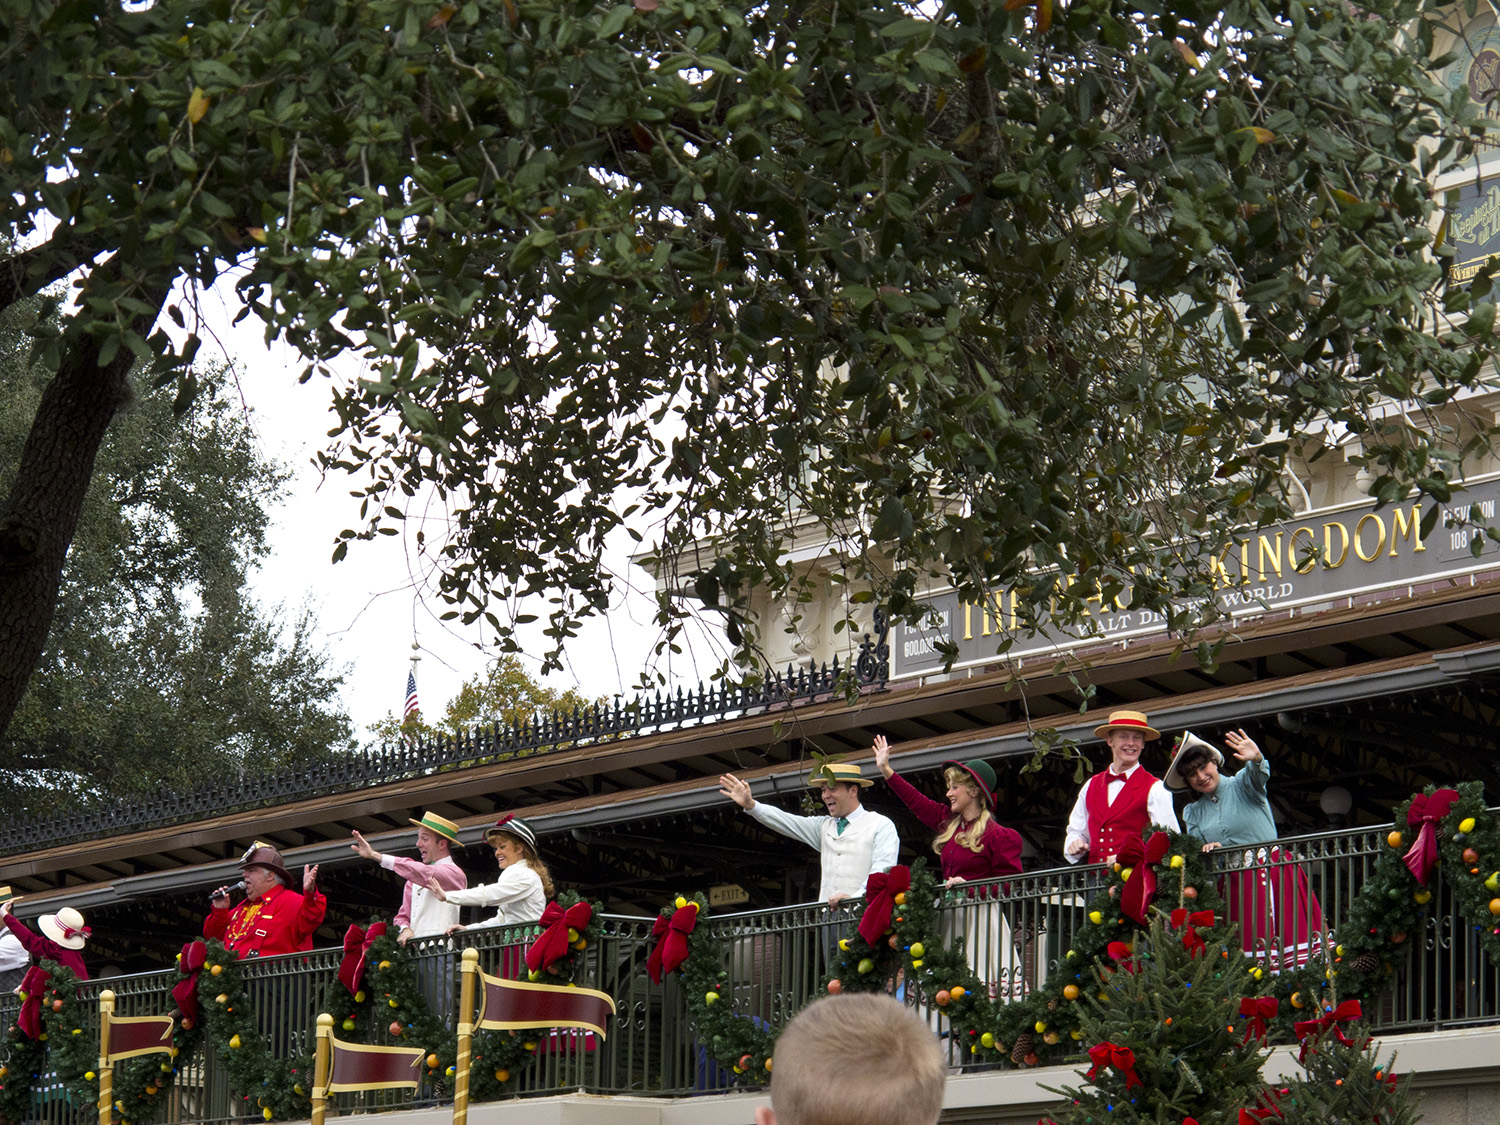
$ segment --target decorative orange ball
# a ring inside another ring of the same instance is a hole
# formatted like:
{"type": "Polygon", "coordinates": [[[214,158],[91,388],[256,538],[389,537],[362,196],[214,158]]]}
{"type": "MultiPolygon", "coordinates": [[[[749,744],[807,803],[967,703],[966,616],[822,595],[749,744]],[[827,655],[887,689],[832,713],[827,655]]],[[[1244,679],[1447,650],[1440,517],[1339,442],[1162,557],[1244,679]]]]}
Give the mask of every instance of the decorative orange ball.
{"type": "Polygon", "coordinates": [[[51,1006],[54,1011],[61,1011],[64,1005],[63,999],[55,999],[51,1006]]]}
{"type": "Polygon", "coordinates": [[[1077,985],[1069,984],[1064,987],[1063,992],[1064,998],[1070,1001],[1076,1000],[1082,992],[1077,985]]]}
{"type": "Polygon", "coordinates": [[[894,896],[893,901],[895,905],[905,905],[907,901],[907,897],[905,892],[900,892],[894,896]]]}
{"type": "Polygon", "coordinates": [[[1464,863],[1472,865],[1477,863],[1479,858],[1478,852],[1472,848],[1466,848],[1462,854],[1462,858],[1464,863]]]}
{"type": "Polygon", "coordinates": [[[1389,940],[1394,944],[1401,944],[1406,940],[1407,934],[1403,931],[1395,931],[1390,934],[1389,940]]]}
{"type": "Polygon", "coordinates": [[[426,1062],[428,1067],[434,1069],[438,1067],[440,1061],[437,1055],[434,1053],[428,1055],[426,1062]]]}
{"type": "Polygon", "coordinates": [[[966,993],[966,989],[961,986],[956,985],[949,990],[950,998],[954,1000],[961,999],[966,993]]]}
{"type": "Polygon", "coordinates": [[[390,1035],[394,1037],[400,1037],[404,1031],[404,1026],[398,1021],[393,1021],[389,1026],[388,1030],[390,1035]]]}
{"type": "Polygon", "coordinates": [[[840,994],[842,990],[842,984],[840,979],[836,978],[829,980],[827,987],[828,993],[835,995],[840,994]]]}
{"type": "Polygon", "coordinates": [[[934,998],[936,1002],[940,1007],[947,1006],[951,999],[951,993],[947,990],[939,990],[936,994],[934,998]]]}
{"type": "Polygon", "coordinates": [[[1402,846],[1403,840],[1401,832],[1397,831],[1392,831],[1387,838],[1388,845],[1393,848],[1398,848],[1402,846]]]}
{"type": "Polygon", "coordinates": [[[1185,886],[1182,890],[1182,895],[1185,900],[1196,900],[1198,896],[1198,892],[1197,888],[1190,886],[1185,886]]]}
{"type": "Polygon", "coordinates": [[[1489,901],[1489,909],[1492,915],[1500,915],[1500,898],[1496,898],[1489,901]]]}

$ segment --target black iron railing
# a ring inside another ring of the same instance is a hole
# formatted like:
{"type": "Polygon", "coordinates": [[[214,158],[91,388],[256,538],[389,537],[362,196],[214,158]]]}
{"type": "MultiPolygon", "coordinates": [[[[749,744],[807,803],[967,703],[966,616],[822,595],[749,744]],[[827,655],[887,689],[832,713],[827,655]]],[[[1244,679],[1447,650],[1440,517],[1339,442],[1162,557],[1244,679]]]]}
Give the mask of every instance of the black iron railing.
{"type": "Polygon", "coordinates": [[[849,690],[883,690],[888,678],[889,654],[885,616],[875,613],[876,635],[866,634],[855,659],[846,668],[837,660],[772,674],[752,683],[700,683],[695,690],[638,697],[633,700],[541,715],[513,724],[496,723],[455,736],[443,735],[379,747],[347,757],[230,782],[216,780],[186,791],[165,788],[134,802],[110,802],[51,817],[40,823],[13,823],[0,830],[0,856],[83,839],[92,839],[161,827],[348,790],[361,789],[441,771],[566,751],[582,745],[631,738],[665,730],[735,718],[830,698],[849,690]]]}

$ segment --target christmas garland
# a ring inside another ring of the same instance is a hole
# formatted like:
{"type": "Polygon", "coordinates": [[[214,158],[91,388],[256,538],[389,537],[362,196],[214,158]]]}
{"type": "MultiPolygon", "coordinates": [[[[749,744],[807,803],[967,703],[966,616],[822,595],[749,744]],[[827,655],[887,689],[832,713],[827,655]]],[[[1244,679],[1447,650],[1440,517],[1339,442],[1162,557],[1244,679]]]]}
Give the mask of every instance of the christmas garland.
{"type": "Polygon", "coordinates": [[[1347,919],[1334,931],[1331,965],[1309,965],[1282,974],[1270,984],[1269,993],[1283,1002],[1274,1027],[1283,1034],[1311,1008],[1326,1007],[1335,984],[1340,996],[1370,1001],[1384,991],[1399,962],[1411,956],[1408,939],[1426,920],[1438,875],[1449,885],[1460,913],[1476,929],[1482,949],[1500,964],[1500,869],[1500,823],[1485,806],[1482,783],[1469,781],[1452,790],[1427,789],[1396,808],[1393,827],[1369,877],[1364,882],[1347,919]],[[1413,809],[1446,793],[1453,795],[1443,814],[1431,823],[1438,859],[1425,885],[1419,882],[1405,858],[1422,833],[1419,825],[1411,824],[1413,809]]]}
{"type": "MultiPolygon", "coordinates": [[[[1110,942],[1128,941],[1143,928],[1122,910],[1123,890],[1132,872],[1119,866],[1088,903],[1088,922],[1078,933],[1061,969],[1021,1001],[996,1003],[964,957],[962,946],[945,946],[938,928],[940,886],[923,858],[909,869],[910,888],[894,896],[889,926],[871,944],[854,925],[838,942],[838,951],[823,986],[829,993],[886,990],[899,971],[907,989],[918,989],[942,1010],[953,1038],[964,1044],[971,1061],[1036,1065],[1074,1054],[1082,1034],[1076,1006],[1086,975],[1097,965],[1107,965],[1110,942]]],[[[712,1058],[749,1085],[767,1081],[777,1031],[757,1024],[723,1000],[722,989],[728,978],[715,937],[699,924],[708,908],[701,896],[680,896],[659,915],[658,932],[669,926],[677,911],[691,907],[696,913],[694,930],[687,936],[687,957],[681,967],[689,1012],[702,1043],[712,1058]]],[[[1156,909],[1187,906],[1223,913],[1196,839],[1164,833],[1169,848],[1157,871],[1156,909]]],[[[978,889],[959,887],[953,894],[967,894],[978,889]]],[[[1227,933],[1227,924],[1220,919],[1215,926],[1227,933]]]]}
{"type": "MultiPolygon", "coordinates": [[[[1268,1022],[1272,1035],[1290,1039],[1292,1024],[1312,1014],[1332,1011],[1338,998],[1368,1000],[1384,991],[1400,958],[1409,955],[1408,936],[1426,921],[1436,879],[1440,873],[1487,954],[1500,963],[1500,822],[1485,806],[1482,784],[1471,781],[1451,790],[1428,789],[1395,809],[1395,826],[1344,922],[1335,930],[1324,958],[1275,974],[1255,965],[1248,969],[1257,994],[1277,1001],[1277,1015],[1268,1022]],[[1413,871],[1409,856],[1425,830],[1437,857],[1424,886],[1413,871]]],[[[909,870],[910,887],[893,898],[889,925],[872,943],[852,925],[841,938],[825,986],[829,992],[888,990],[899,976],[906,987],[918,989],[944,1014],[951,1037],[965,1045],[970,1061],[1033,1066],[1076,1055],[1083,1034],[1077,1004],[1098,968],[1110,968],[1112,943],[1133,944],[1144,927],[1123,910],[1124,889],[1132,871],[1117,865],[1087,904],[1087,923],[1074,935],[1073,946],[1042,987],[1008,1003],[993,1001],[964,957],[962,946],[946,947],[938,930],[939,886],[921,858],[909,870]]],[[[726,972],[714,937],[699,925],[687,936],[687,959],[681,966],[690,1016],[710,1057],[751,1084],[766,1081],[777,1032],[754,1023],[721,998],[726,972]]],[[[1165,832],[1165,851],[1150,866],[1158,882],[1153,914],[1177,909],[1214,911],[1213,937],[1233,946],[1215,885],[1196,838],[1165,832]]],[[[707,914],[704,899],[680,897],[660,914],[658,933],[680,909],[693,905],[696,924],[707,914]]],[[[975,893],[961,886],[950,895],[975,893]]]]}
{"type": "MultiPolygon", "coordinates": [[[[239,957],[216,940],[205,945],[195,987],[199,1014],[196,1020],[176,1009],[172,1052],[121,1061],[113,1072],[113,1094],[122,1125],[149,1119],[179,1072],[178,1058],[190,1058],[206,1037],[218,1054],[231,1088],[247,1103],[253,1099],[265,1120],[308,1118],[313,1058],[309,1051],[287,1059],[274,1057],[258,1028],[239,957]]],[[[406,1042],[426,1049],[427,1081],[438,1089],[451,1083],[457,1051],[455,1032],[443,1026],[421,993],[413,955],[391,935],[382,935],[365,946],[361,986],[352,994],[336,977],[327,983],[319,1010],[332,1013],[340,1039],[361,1043],[406,1042]]],[[[0,1119],[13,1125],[28,1117],[35,1085],[50,1065],[76,1105],[93,1105],[98,1099],[97,1036],[84,1030],[91,1024],[85,1004],[78,998],[78,979],[66,969],[46,962],[51,978],[41,1011],[46,1031],[34,1041],[13,1024],[6,1034],[7,1060],[0,1072],[0,1119]]],[[[474,1063],[470,1091],[475,1100],[495,1099],[533,1057],[538,1045],[536,1033],[491,1032],[474,1037],[474,1063]]],[[[566,954],[530,977],[573,983],[584,963],[583,953],[603,933],[598,909],[590,905],[590,920],[581,931],[569,932],[566,954]]],[[[585,901],[573,894],[562,894],[556,904],[564,911],[585,901]]],[[[179,957],[180,980],[196,971],[179,957]]]]}

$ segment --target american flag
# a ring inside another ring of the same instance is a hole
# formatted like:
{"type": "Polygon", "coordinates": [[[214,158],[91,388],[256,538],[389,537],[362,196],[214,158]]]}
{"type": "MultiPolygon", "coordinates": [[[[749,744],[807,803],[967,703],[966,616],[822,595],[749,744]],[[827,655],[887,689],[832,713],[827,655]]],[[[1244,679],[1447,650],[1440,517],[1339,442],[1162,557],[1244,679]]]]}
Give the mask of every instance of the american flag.
{"type": "Polygon", "coordinates": [[[415,677],[414,669],[409,672],[403,716],[403,721],[410,718],[419,713],[420,708],[415,677]]]}

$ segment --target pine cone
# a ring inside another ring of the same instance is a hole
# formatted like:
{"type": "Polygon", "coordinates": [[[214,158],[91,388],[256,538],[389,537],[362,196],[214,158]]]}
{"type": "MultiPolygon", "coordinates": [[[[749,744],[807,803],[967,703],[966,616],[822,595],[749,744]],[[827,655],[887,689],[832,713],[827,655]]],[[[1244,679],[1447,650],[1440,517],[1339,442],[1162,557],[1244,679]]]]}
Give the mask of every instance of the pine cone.
{"type": "Polygon", "coordinates": [[[1371,951],[1367,951],[1358,955],[1351,961],[1350,966],[1353,970],[1362,973],[1374,972],[1381,964],[1379,955],[1371,951]]]}
{"type": "Polygon", "coordinates": [[[1035,1039],[1033,1034],[1029,1032],[1023,1032],[1017,1036],[1010,1055],[1011,1061],[1018,1066],[1023,1065],[1025,1058],[1034,1052],[1035,1039]]]}

